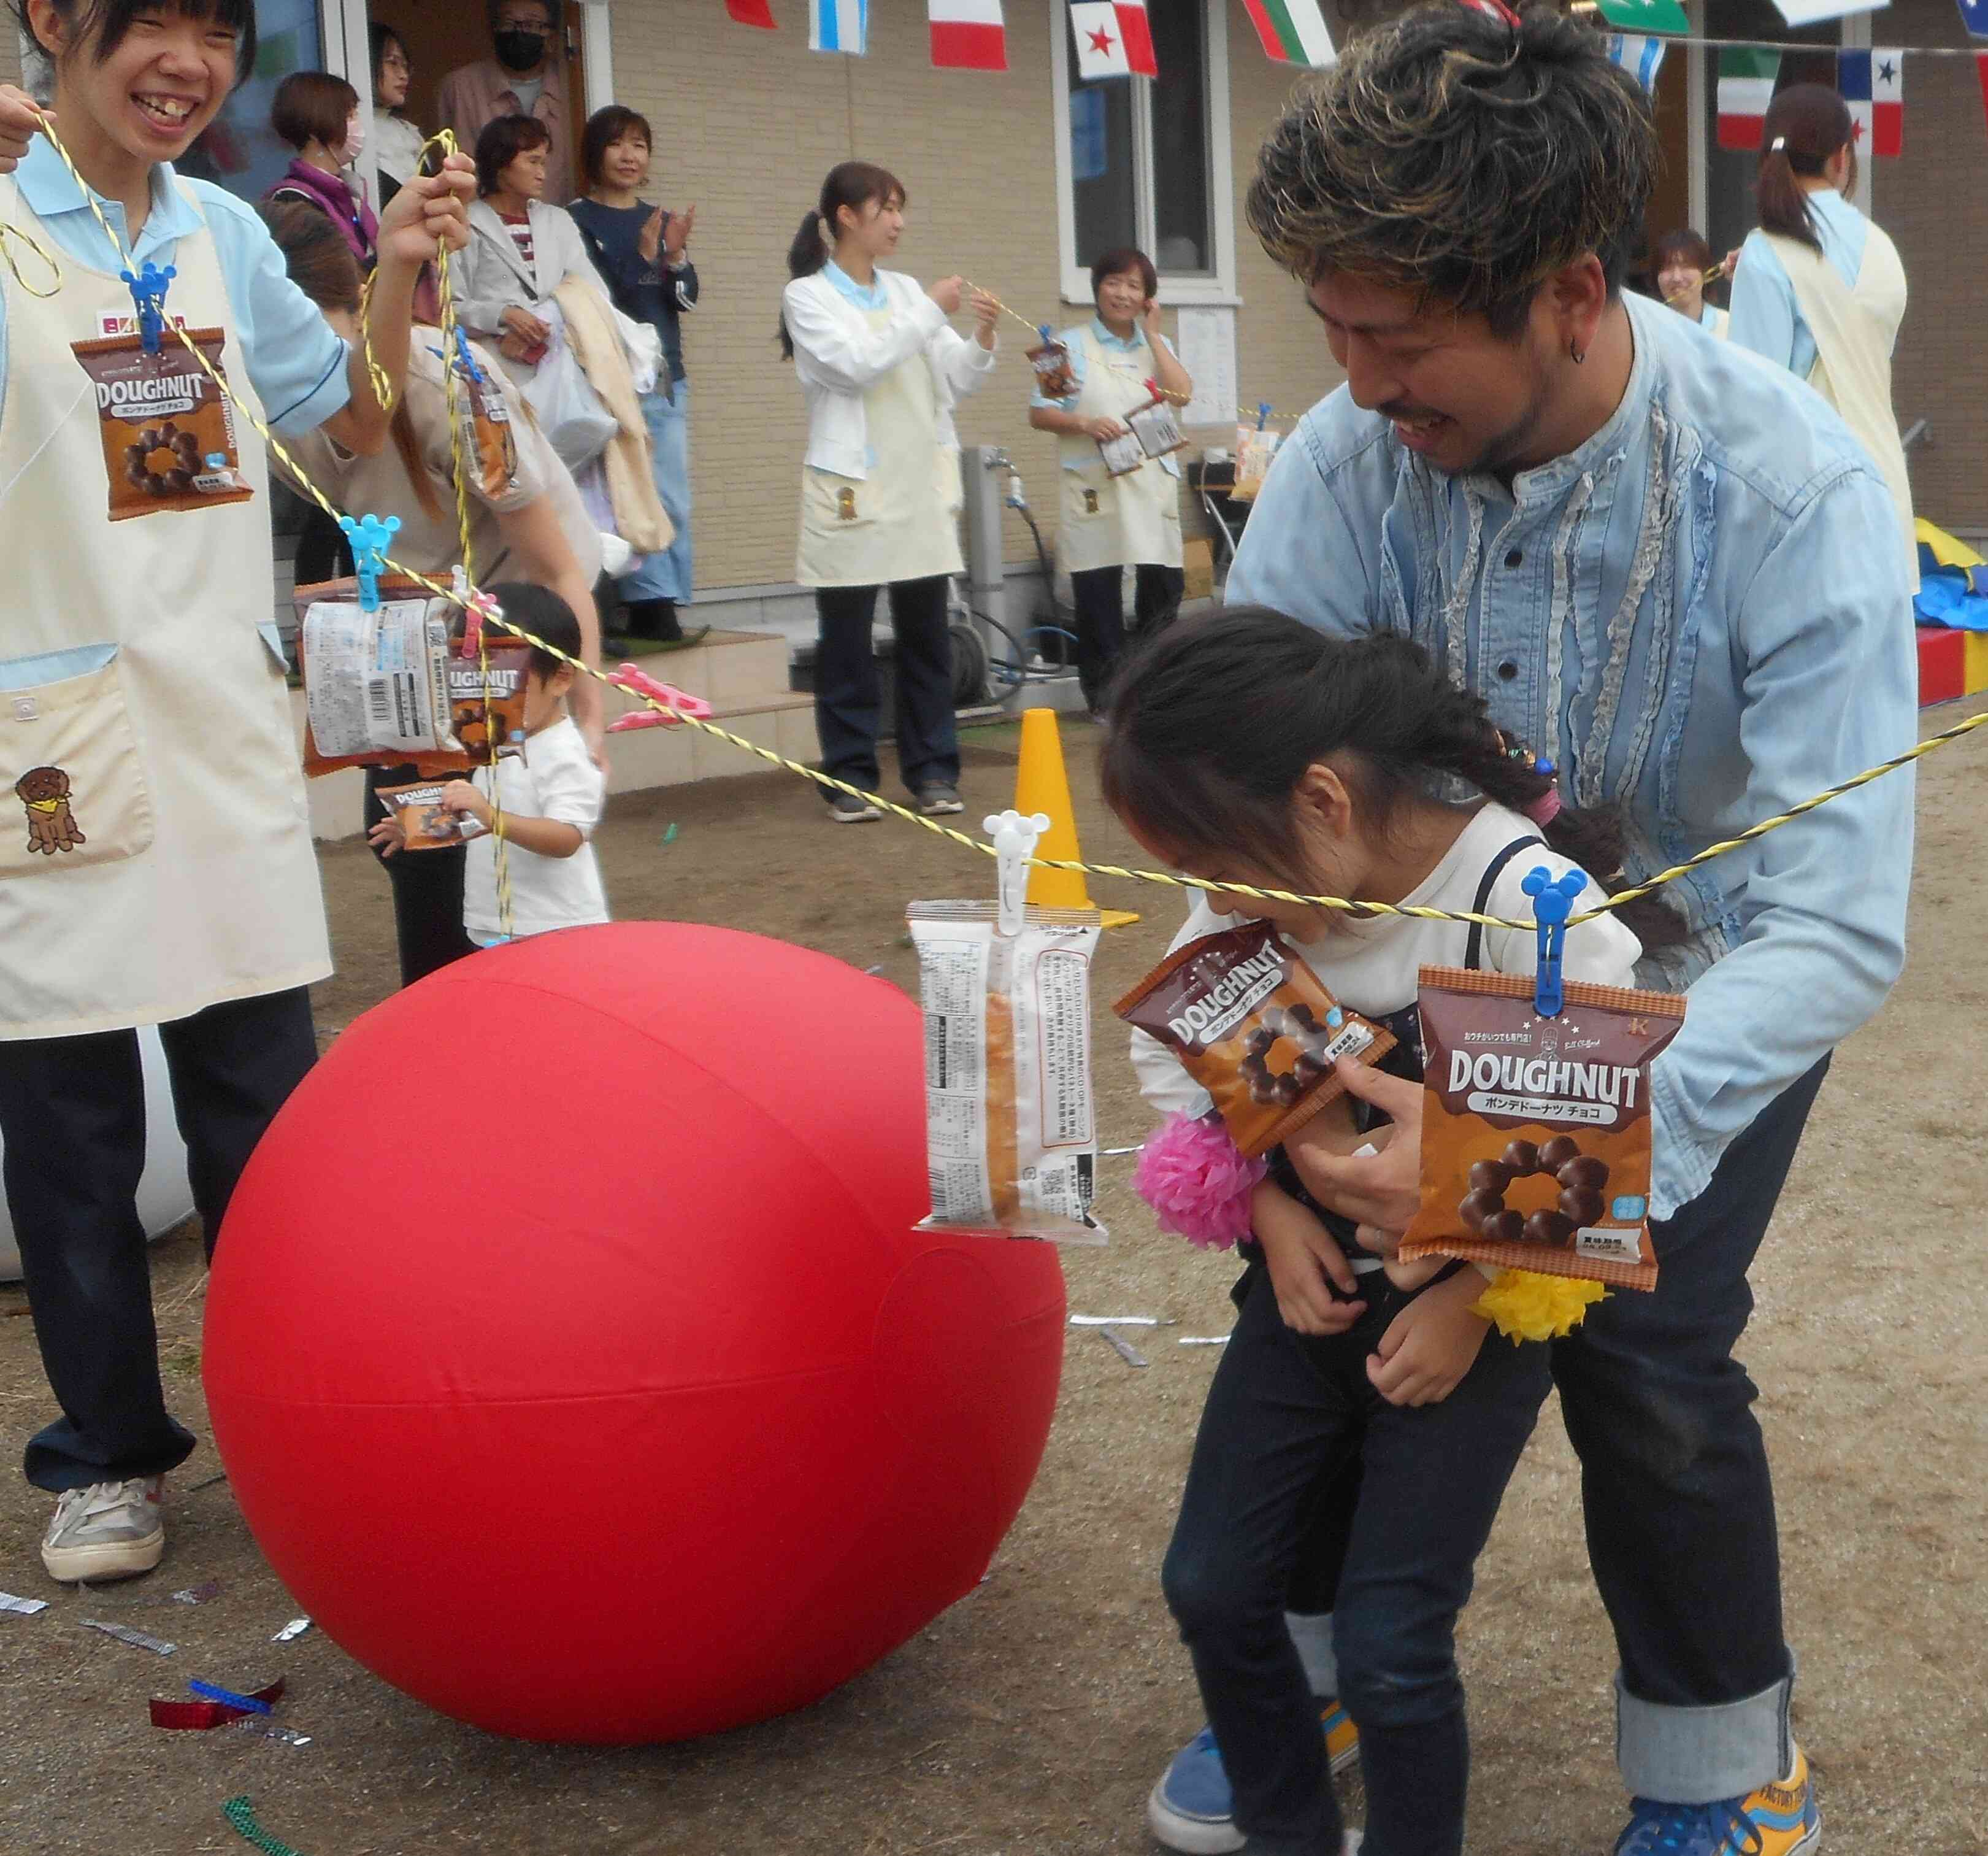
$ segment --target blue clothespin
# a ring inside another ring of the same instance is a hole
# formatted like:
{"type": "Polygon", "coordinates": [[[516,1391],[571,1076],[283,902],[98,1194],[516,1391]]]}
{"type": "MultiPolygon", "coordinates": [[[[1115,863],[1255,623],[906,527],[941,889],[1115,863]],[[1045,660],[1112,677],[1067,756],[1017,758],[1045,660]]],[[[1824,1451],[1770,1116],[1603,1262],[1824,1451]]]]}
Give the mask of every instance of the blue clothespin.
{"type": "Polygon", "coordinates": [[[1261,432],[1266,429],[1268,419],[1270,415],[1272,408],[1268,402],[1259,402],[1258,410],[1258,430],[1261,432]]]}
{"type": "Polygon", "coordinates": [[[1051,325],[1045,324],[1036,325],[1044,345],[1051,344],[1053,339],[1051,325]]]}
{"type": "Polygon", "coordinates": [[[1564,1006],[1563,953],[1565,930],[1574,899],[1585,889],[1588,880],[1584,873],[1574,869],[1556,880],[1543,866],[1536,866],[1523,879],[1522,890],[1534,900],[1537,947],[1535,1001],[1537,1015],[1548,1018],[1559,1016],[1564,1006]]]}
{"type": "Polygon", "coordinates": [[[486,384],[486,376],[471,352],[465,333],[458,323],[454,330],[454,337],[458,357],[465,371],[471,380],[479,385],[486,384]]]}
{"type": "Polygon", "coordinates": [[[348,539],[362,611],[371,613],[379,610],[378,577],[383,567],[387,548],[401,525],[400,519],[390,516],[383,519],[369,514],[357,520],[348,516],[340,516],[338,523],[348,539]]]}
{"type": "Polygon", "coordinates": [[[274,1712],[270,1704],[256,1697],[239,1693],[196,1679],[190,1679],[188,1686],[194,1695],[249,1713],[269,1715],[274,1712]]]}
{"type": "Polygon", "coordinates": [[[128,270],[120,272],[120,279],[128,286],[137,309],[139,334],[144,351],[155,354],[160,351],[165,327],[163,305],[168,286],[176,275],[176,267],[168,266],[162,271],[153,262],[148,260],[137,276],[128,270]]]}

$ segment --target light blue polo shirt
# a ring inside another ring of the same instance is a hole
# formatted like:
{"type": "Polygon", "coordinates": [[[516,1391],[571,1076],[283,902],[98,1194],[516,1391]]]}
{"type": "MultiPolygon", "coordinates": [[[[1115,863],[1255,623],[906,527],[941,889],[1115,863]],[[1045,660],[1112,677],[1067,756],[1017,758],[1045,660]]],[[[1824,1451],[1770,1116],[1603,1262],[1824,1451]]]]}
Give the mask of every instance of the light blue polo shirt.
{"type": "MultiPolygon", "coordinates": [[[[347,347],[310,299],[289,279],[282,256],[253,208],[208,181],[178,178],[168,163],[152,170],[152,202],[132,256],[136,264],[172,265],[179,239],[198,232],[202,214],[211,232],[245,372],[274,428],[296,435],[312,430],[340,411],[350,400],[347,347]],[[198,215],[180,190],[182,185],[200,202],[198,215]]],[[[79,263],[115,274],[122,266],[70,171],[47,140],[37,135],[14,173],[23,198],[63,254],[79,263]]],[[[3,412],[8,371],[6,304],[0,297],[0,412],[3,412]]],[[[123,206],[98,197],[105,218],[129,247],[123,206]]]]}
{"type": "MultiPolygon", "coordinates": [[[[1817,344],[1797,304],[1792,282],[1767,235],[1756,230],[1748,235],[1731,293],[1729,340],[1786,367],[1799,379],[1807,382],[1817,359],[1817,344]]],[[[1870,224],[1862,214],[1834,189],[1824,189],[1807,195],[1824,255],[1852,290],[1861,271],[1870,224]]]]}

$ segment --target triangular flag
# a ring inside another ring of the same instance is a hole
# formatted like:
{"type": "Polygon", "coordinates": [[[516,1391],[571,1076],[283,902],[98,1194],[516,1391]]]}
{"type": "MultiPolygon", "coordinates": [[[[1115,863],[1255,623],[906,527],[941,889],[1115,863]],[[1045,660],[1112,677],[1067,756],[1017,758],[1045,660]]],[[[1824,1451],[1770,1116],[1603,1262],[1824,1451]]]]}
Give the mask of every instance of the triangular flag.
{"type": "Polygon", "coordinates": [[[810,0],[811,50],[861,56],[867,53],[867,0],[810,0]]]}
{"type": "Polygon", "coordinates": [[[1598,10],[1611,25],[1625,30],[1673,36],[1689,33],[1689,21],[1679,0],[1599,0],[1598,10]]]}
{"type": "Polygon", "coordinates": [[[1608,35],[1605,40],[1610,59],[1635,76],[1646,92],[1653,94],[1666,47],[1665,40],[1652,35],[1608,35]]]}
{"type": "Polygon", "coordinates": [[[1988,0],[1959,0],[1959,10],[1964,28],[1972,37],[1988,39],[1988,0]]]}
{"type": "Polygon", "coordinates": [[[931,64],[938,67],[1004,71],[1008,68],[1001,0],[928,0],[931,64]]]}
{"type": "Polygon", "coordinates": [[[1719,54],[1716,92],[1718,145],[1723,149],[1757,151],[1761,147],[1764,117],[1773,99],[1781,57],[1780,51],[1753,47],[1723,49],[1719,54]]]}
{"type": "Polygon", "coordinates": [[[1877,10],[1887,5],[1889,0],[1773,0],[1777,8],[1789,25],[1796,28],[1877,10]]]}
{"type": "Polygon", "coordinates": [[[767,30],[776,29],[768,0],[725,0],[729,18],[737,23],[767,30]]]}
{"type": "Polygon", "coordinates": [[[1158,76],[1157,66],[1144,0],[1071,0],[1070,17],[1080,77],[1086,80],[1126,75],[1158,76]]]}
{"type": "Polygon", "coordinates": [[[1861,152],[1878,157],[1897,157],[1902,151],[1902,53],[1895,48],[1844,49],[1838,53],[1839,90],[1851,111],[1854,144],[1861,152]]]}
{"type": "Polygon", "coordinates": [[[1337,52],[1316,0],[1243,0],[1244,8],[1256,29],[1265,53],[1271,60],[1323,69],[1337,63],[1337,52]]]}

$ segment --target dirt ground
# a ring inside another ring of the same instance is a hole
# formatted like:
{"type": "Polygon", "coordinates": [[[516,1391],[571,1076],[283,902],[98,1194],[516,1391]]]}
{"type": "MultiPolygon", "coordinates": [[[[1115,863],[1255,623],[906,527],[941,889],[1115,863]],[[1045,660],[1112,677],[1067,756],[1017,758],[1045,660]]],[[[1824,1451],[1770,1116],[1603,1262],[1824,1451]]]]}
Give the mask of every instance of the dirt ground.
{"type": "MultiPolygon", "coordinates": [[[[1141,1807],[1156,1771],[1201,1719],[1193,1683],[1156,1580],[1215,1349],[1177,1346],[1174,1336],[1224,1332],[1232,1265],[1154,1234],[1119,1160],[1104,1163],[1110,1248],[1065,1253],[1071,1309],[1178,1319],[1143,1341],[1151,1368],[1132,1370],[1094,1333],[1070,1331],[1060,1414],[1036,1489],[984,1586],[884,1663],[810,1711],[703,1743],[614,1753],[542,1748],[496,1739],[428,1712],[353,1665],[320,1633],[272,1646],[293,1604],[259,1558],[205,1444],[169,1489],[169,1556],[150,1578],[83,1594],[52,1587],[36,1555],[46,1499],[0,1469],[0,1589],[53,1601],[40,1617],[0,1616],[0,1851],[127,1856],[241,1849],[219,1807],[247,1792],[265,1829],[310,1856],[387,1856],[457,1849],[569,1856],[1092,1856],[1151,1851],[1141,1807]],[[195,1674],[242,1684],[280,1670],[290,1682],[284,1715],[313,1745],[154,1731],[144,1704],[195,1674]],[[86,1617],[123,1621],[183,1646],[169,1661],[78,1627],[86,1617]],[[212,1578],[220,1596],[191,1609],[169,1594],[212,1578]]],[[[1755,1277],[1760,1309],[1746,1346],[1778,1470],[1790,1634],[1802,1659],[1797,1722],[1814,1763],[1831,1851],[1975,1856],[1988,1847],[1988,1098],[1980,1055],[1988,1009],[1981,925],[1988,917],[1988,735],[1973,736],[1925,764],[1910,970],[1882,1015],[1838,1058],[1755,1277]]],[[[1587,1573],[1572,1455],[1550,1408],[1515,1481],[1461,1631],[1476,1739],[1472,1856],[1601,1856],[1623,1821],[1612,1756],[1611,1642],[1587,1573]]],[[[792,939],[916,986],[901,908],[911,897],[991,892],[992,865],[898,822],[832,831],[800,783],[772,774],[616,800],[599,843],[616,912],[734,924],[792,939]]],[[[319,1001],[326,1038],[388,991],[395,977],[386,886],[362,848],[347,844],[323,856],[339,970],[319,1001]]],[[[1136,1141],[1147,1125],[1104,1004],[1159,955],[1178,917],[1173,896],[1116,886],[1098,898],[1147,911],[1139,926],[1107,935],[1097,974],[1100,1121],[1107,1145],[1136,1141]]],[[[199,1245],[188,1231],[156,1247],[155,1282],[169,1388],[181,1417],[201,1431],[199,1245]]],[[[48,1411],[24,1296],[0,1289],[0,1460],[10,1463],[48,1411]]],[[[1066,730],[1087,852],[1111,860],[1132,855],[1096,799],[1094,734],[1066,730]]],[[[1012,729],[971,734],[965,784],[972,814],[1007,804],[1015,755],[1012,729]]]]}

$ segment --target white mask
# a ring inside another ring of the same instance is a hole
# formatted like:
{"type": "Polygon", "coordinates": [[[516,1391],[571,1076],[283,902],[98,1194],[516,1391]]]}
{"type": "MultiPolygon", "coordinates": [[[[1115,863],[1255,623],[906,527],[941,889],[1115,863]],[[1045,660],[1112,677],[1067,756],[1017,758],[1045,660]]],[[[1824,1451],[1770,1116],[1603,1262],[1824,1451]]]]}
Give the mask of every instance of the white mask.
{"type": "Polygon", "coordinates": [[[340,165],[350,165],[357,161],[365,145],[364,127],[360,114],[355,110],[348,118],[346,139],[340,155],[340,165]]]}

